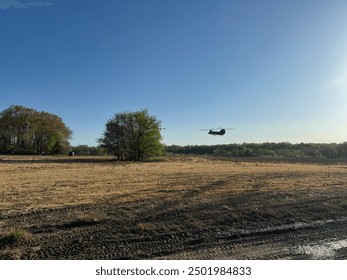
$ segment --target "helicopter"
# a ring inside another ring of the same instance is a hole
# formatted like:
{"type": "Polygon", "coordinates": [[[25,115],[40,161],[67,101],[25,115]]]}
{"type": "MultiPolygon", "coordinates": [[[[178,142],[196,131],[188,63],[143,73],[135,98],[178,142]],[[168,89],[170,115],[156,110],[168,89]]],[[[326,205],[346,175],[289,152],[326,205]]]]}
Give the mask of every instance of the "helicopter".
{"type": "Polygon", "coordinates": [[[211,128],[213,129],[201,129],[201,131],[208,131],[209,136],[210,135],[217,136],[215,135],[223,136],[226,132],[226,130],[232,130],[235,128],[224,128],[226,129],[222,128],[215,129],[211,128]]]}

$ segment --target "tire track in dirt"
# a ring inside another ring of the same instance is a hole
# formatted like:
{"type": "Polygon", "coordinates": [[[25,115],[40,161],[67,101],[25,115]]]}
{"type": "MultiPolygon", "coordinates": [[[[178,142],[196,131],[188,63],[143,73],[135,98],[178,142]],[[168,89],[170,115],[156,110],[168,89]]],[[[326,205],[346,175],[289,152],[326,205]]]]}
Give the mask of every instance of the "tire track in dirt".
{"type": "Polygon", "coordinates": [[[309,248],[313,246],[338,243],[345,238],[347,231],[347,219],[342,219],[338,221],[321,221],[316,223],[298,226],[288,226],[280,228],[276,227],[272,229],[265,229],[261,231],[253,231],[241,234],[220,234],[217,238],[205,239],[205,241],[195,245],[192,250],[186,250],[169,256],[165,256],[164,259],[317,259],[321,258],[326,259],[347,259],[346,242],[341,245],[334,252],[327,255],[318,255],[310,254],[310,251],[304,250],[305,246],[309,248]]]}
{"type": "MultiPolygon", "coordinates": [[[[307,239],[312,243],[321,242],[325,239],[330,240],[334,239],[339,240],[342,236],[346,236],[345,223],[344,228],[336,227],[324,230],[320,229],[316,233],[312,228],[296,230],[294,234],[291,230],[280,232],[277,231],[257,234],[256,232],[246,234],[238,233],[228,235],[224,234],[220,235],[210,231],[190,232],[161,234],[150,237],[126,238],[118,238],[116,233],[119,229],[105,233],[105,227],[101,227],[93,230],[78,230],[63,237],[51,236],[51,238],[46,238],[31,244],[31,248],[40,247],[35,252],[29,251],[23,255],[23,259],[107,259],[111,258],[120,259],[168,258],[196,258],[200,259],[219,258],[261,259],[266,258],[272,259],[279,258],[297,258],[304,259],[309,257],[302,254],[298,248],[290,250],[287,248],[293,248],[293,244],[288,244],[288,239],[296,240],[297,244],[300,244],[300,240],[304,241],[302,246],[307,246],[307,239]],[[270,247],[273,250],[263,250],[270,247]]],[[[345,258],[341,251],[339,257],[345,258]]]]}
{"type": "MultiPolygon", "coordinates": [[[[319,205],[329,202],[325,196],[317,195],[308,200],[307,198],[301,199],[301,193],[291,193],[295,199],[288,202],[281,193],[272,195],[256,191],[224,197],[215,197],[202,200],[192,199],[200,194],[230,184],[231,177],[203,185],[175,199],[143,199],[125,203],[109,202],[68,206],[56,208],[34,210],[21,213],[9,213],[0,215],[0,221],[7,227],[22,226],[32,232],[33,238],[23,243],[21,259],[186,259],[295,259],[320,258],[320,255],[309,253],[319,248],[333,248],[333,253],[326,254],[326,258],[347,258],[346,249],[341,245],[347,233],[346,219],[338,219],[335,213],[319,213],[323,219],[312,221],[308,209],[315,210],[314,205],[319,205]],[[77,223],[73,215],[91,213],[100,213],[100,219],[94,222],[87,220],[77,223]],[[299,210],[307,208],[304,215],[284,224],[284,214],[297,208],[299,210]],[[253,210],[259,208],[259,215],[267,214],[268,209],[277,214],[269,220],[266,216],[253,216],[253,210]],[[193,225],[187,225],[187,219],[194,221],[193,225]],[[234,213],[239,214],[241,218],[229,216],[234,213]],[[334,244],[340,244],[337,248],[334,244]]],[[[339,194],[332,194],[328,199],[343,198],[343,192],[339,194]]]]}
{"type": "MultiPolygon", "coordinates": [[[[252,231],[236,230],[230,227],[230,231],[217,232],[210,229],[180,232],[173,232],[151,236],[145,236],[134,238],[121,238],[114,234],[120,231],[121,226],[114,227],[114,222],[84,230],[79,229],[62,238],[57,236],[53,237],[45,244],[41,244],[42,248],[34,253],[27,255],[28,259],[122,259],[144,259],[148,258],[181,259],[227,259],[231,258],[246,259],[309,259],[315,257],[302,250],[305,246],[335,242],[346,236],[347,232],[347,218],[337,221],[320,221],[315,223],[301,224],[252,231]]],[[[336,257],[346,259],[347,255],[343,255],[343,248],[340,249],[336,257]]],[[[329,255],[328,258],[334,258],[335,255],[329,255]]]]}

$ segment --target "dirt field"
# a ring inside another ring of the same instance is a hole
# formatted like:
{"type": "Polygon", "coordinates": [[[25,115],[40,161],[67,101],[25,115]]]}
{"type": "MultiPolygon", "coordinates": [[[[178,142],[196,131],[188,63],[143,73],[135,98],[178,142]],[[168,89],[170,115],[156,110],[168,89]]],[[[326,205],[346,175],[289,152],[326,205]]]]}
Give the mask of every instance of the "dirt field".
{"type": "Polygon", "coordinates": [[[202,157],[169,157],[147,163],[116,163],[111,158],[73,157],[32,157],[0,156],[0,259],[347,259],[347,162],[304,162],[264,159],[222,159],[202,157]]]}

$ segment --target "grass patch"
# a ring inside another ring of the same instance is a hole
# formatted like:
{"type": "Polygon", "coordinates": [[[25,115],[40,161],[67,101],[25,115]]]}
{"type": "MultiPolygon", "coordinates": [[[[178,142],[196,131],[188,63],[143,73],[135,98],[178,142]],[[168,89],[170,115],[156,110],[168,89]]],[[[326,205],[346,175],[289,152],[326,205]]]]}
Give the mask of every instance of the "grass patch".
{"type": "Polygon", "coordinates": [[[16,228],[18,229],[14,229],[14,230],[0,236],[0,246],[3,247],[7,246],[8,245],[14,245],[23,241],[30,239],[32,235],[31,234],[30,232],[26,230],[21,228],[16,228]]]}

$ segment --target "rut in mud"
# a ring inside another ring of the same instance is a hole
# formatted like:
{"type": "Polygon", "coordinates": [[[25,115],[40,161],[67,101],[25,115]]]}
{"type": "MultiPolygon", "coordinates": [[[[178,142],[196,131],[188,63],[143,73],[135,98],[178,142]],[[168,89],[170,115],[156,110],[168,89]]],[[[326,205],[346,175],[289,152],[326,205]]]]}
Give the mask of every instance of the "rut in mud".
{"type": "MultiPolygon", "coordinates": [[[[343,166],[305,166],[287,165],[284,170],[276,168],[260,162],[240,166],[238,162],[218,162],[204,161],[201,166],[206,168],[205,173],[197,173],[193,162],[188,164],[196,172],[176,170],[170,173],[157,175],[152,181],[153,185],[149,186],[147,181],[143,187],[153,191],[137,196],[133,194],[114,194],[96,202],[79,203],[68,205],[53,205],[49,207],[8,210],[0,213],[0,259],[7,259],[347,259],[347,195],[346,172],[343,166]],[[19,238],[10,237],[10,233],[16,229],[21,229],[25,234],[19,238]],[[211,174],[211,167],[215,168],[211,174]]],[[[67,189],[72,187],[65,182],[67,189]]],[[[136,178],[135,182],[144,182],[136,178]]]]}

